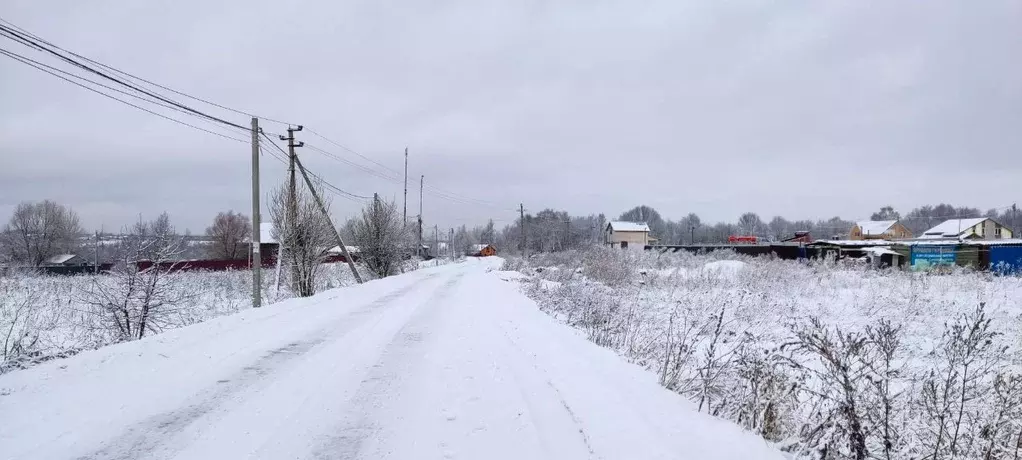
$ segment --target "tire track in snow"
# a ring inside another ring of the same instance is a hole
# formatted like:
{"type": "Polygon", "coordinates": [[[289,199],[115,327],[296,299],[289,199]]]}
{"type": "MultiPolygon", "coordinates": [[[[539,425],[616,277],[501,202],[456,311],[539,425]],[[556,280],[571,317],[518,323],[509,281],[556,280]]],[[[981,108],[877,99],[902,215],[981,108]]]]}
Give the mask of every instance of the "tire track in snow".
{"type": "Polygon", "coordinates": [[[408,361],[408,353],[425,340],[425,332],[420,331],[420,320],[431,313],[460,281],[464,274],[460,273],[436,290],[430,297],[397,332],[386,346],[379,359],[361,382],[348,404],[346,413],[351,415],[340,425],[336,433],[323,440],[312,452],[312,457],[319,460],[364,458],[364,442],[382,431],[379,421],[374,419],[375,411],[384,405],[383,399],[398,382],[408,361]]]}
{"type": "Polygon", "coordinates": [[[284,346],[272,349],[253,362],[227,378],[211,382],[212,386],[194,396],[199,402],[171,411],[152,416],[136,424],[92,453],[78,457],[78,460],[122,460],[168,458],[184,447],[176,436],[196,421],[212,414],[234,395],[258,385],[271,375],[281,371],[294,361],[325,342],[339,340],[371,319],[372,314],[423,286],[422,282],[437,276],[431,273],[418,283],[401,288],[344,315],[312,334],[310,339],[290,342],[284,346]]]}
{"type": "Polygon", "coordinates": [[[576,429],[584,445],[588,452],[590,459],[597,459],[602,458],[596,454],[589,437],[580,418],[567,402],[559,388],[553,382],[549,375],[518,343],[511,335],[507,329],[501,325],[497,324],[496,326],[501,332],[506,342],[516,355],[528,363],[537,376],[540,376],[543,382],[552,392],[555,398],[560,404],[570,418],[576,429]]]}

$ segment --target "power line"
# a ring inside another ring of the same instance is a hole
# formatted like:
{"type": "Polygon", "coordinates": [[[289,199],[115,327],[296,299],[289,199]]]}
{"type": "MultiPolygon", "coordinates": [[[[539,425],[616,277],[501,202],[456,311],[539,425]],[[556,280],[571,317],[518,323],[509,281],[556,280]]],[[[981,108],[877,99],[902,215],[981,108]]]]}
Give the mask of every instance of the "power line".
{"type": "MultiPolygon", "coordinates": [[[[310,173],[314,177],[324,185],[324,190],[340,197],[356,203],[362,204],[366,202],[369,198],[351,194],[323,181],[321,177],[310,173]]],[[[288,167],[289,163],[288,160],[275,152],[269,150],[263,149],[266,152],[273,158],[283,165],[288,167]]],[[[260,139],[260,145],[263,146],[264,142],[260,139]]]]}
{"type": "Polygon", "coordinates": [[[206,118],[197,116],[174,106],[154,100],[98,82],[77,74],[51,66],[19,54],[0,48],[0,52],[27,65],[34,67],[40,70],[47,71],[41,68],[49,69],[51,72],[46,72],[56,76],[52,72],[56,72],[91,84],[112,91],[149,103],[195,117],[200,120],[211,124],[215,123],[206,118]]]}
{"type": "MultiPolygon", "coordinates": [[[[66,49],[44,39],[0,17],[0,22],[7,24],[10,27],[33,39],[46,45],[119,74],[173,93],[197,101],[225,110],[251,117],[261,118],[259,119],[286,125],[290,123],[279,120],[228,107],[206,99],[188,94],[119,69],[66,49]]],[[[34,47],[42,51],[38,46],[34,47]]]]}
{"type": "Polygon", "coordinates": [[[357,156],[400,176],[401,172],[397,171],[370,158],[340,143],[328,138],[321,134],[313,130],[309,129],[309,132],[321,138],[329,143],[341,148],[357,156]]]}
{"type": "Polygon", "coordinates": [[[516,212],[519,210],[515,209],[505,208],[499,204],[479,199],[468,197],[427,185],[426,188],[431,189],[433,194],[437,196],[446,197],[452,200],[459,200],[467,204],[473,204],[500,209],[506,211],[516,212]]]}
{"type": "Polygon", "coordinates": [[[11,40],[52,55],[63,61],[88,72],[166,103],[195,114],[223,124],[229,126],[249,132],[249,128],[197,110],[159,94],[139,87],[112,76],[58,52],[42,44],[45,40],[40,39],[36,40],[0,23],[0,35],[11,40]]]}
{"type": "Polygon", "coordinates": [[[356,168],[366,173],[382,179],[397,183],[402,182],[398,178],[389,176],[370,168],[345,159],[333,153],[311,144],[306,144],[306,148],[317,152],[335,160],[356,168]]]}
{"type": "MultiPolygon", "coordinates": [[[[345,164],[378,178],[383,179],[396,184],[402,184],[401,179],[393,177],[371,168],[345,159],[334,153],[317,146],[310,144],[304,146],[327,157],[345,164]]],[[[426,192],[433,196],[453,202],[457,204],[489,207],[507,210],[499,205],[483,200],[467,197],[444,191],[435,187],[426,186],[426,192]]]]}
{"type": "MultiPolygon", "coordinates": [[[[321,138],[325,141],[365,160],[393,174],[393,176],[342,158],[335,154],[315,146],[307,145],[311,149],[339,161],[361,170],[376,177],[396,183],[401,183],[401,178],[402,173],[375,160],[345,145],[331,139],[309,128],[309,132],[321,138]]],[[[508,210],[501,205],[491,202],[466,196],[453,192],[447,191],[428,184],[425,188],[429,190],[431,195],[461,204],[486,206],[508,210]]],[[[510,210],[517,212],[517,208],[510,210]]]]}
{"type": "Polygon", "coordinates": [[[176,123],[214,135],[239,142],[246,143],[250,141],[233,137],[197,126],[145,108],[75,81],[27,60],[23,60],[21,56],[1,48],[0,53],[10,58],[61,79],[67,82],[129,106],[176,123]]]}
{"type": "MultiPolygon", "coordinates": [[[[355,194],[342,189],[330,183],[320,176],[309,171],[309,175],[315,178],[328,189],[332,190],[337,194],[350,198],[365,200],[370,200],[373,198],[371,197],[355,194]]],[[[289,154],[286,152],[278,145],[265,133],[261,133],[268,142],[283,154],[286,158],[289,154]]]]}

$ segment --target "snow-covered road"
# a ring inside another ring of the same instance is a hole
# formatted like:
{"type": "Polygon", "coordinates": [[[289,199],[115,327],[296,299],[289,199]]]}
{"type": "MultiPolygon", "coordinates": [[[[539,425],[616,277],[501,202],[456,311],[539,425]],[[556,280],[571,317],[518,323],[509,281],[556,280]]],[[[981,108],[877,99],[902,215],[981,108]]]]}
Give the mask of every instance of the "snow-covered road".
{"type": "Polygon", "coordinates": [[[542,313],[510,283],[488,272],[494,262],[476,261],[432,268],[253,310],[0,376],[0,459],[517,459],[736,459],[783,458],[762,440],[725,421],[696,413],[688,402],[656,385],[654,376],[596,346],[542,313]]]}

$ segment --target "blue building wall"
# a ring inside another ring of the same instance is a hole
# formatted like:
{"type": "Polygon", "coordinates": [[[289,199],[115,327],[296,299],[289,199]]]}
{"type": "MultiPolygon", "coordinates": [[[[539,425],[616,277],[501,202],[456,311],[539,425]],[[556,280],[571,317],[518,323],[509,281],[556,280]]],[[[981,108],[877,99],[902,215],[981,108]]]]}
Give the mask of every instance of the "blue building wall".
{"type": "Polygon", "coordinates": [[[1005,274],[1022,274],[1022,246],[991,246],[990,251],[990,269],[996,273],[1005,274]]]}

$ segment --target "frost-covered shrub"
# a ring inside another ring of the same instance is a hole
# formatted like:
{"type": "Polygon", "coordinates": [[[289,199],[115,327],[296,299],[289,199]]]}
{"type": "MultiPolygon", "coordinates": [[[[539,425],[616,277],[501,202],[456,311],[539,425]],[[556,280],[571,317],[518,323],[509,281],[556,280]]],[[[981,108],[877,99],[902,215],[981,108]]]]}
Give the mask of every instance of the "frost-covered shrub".
{"type": "MultiPolygon", "coordinates": [[[[0,277],[0,359],[0,373],[13,369],[24,368],[43,361],[72,355],[80,351],[104,346],[125,339],[120,330],[102,315],[110,312],[89,303],[89,294],[99,286],[114,291],[128,278],[105,275],[68,276],[24,276],[0,277]]],[[[185,326],[249,308],[251,301],[252,272],[246,270],[217,272],[188,272],[166,273],[160,281],[163,291],[160,295],[175,299],[171,308],[165,309],[159,315],[159,331],[185,326]]],[[[316,280],[317,292],[335,287],[353,284],[354,280],[346,264],[326,264],[321,269],[321,275],[316,280]]],[[[286,283],[276,283],[276,270],[270,266],[264,270],[262,292],[266,304],[295,296],[286,283]]]]}
{"type": "Polygon", "coordinates": [[[39,343],[40,313],[38,303],[40,292],[37,287],[25,282],[24,277],[19,276],[10,278],[0,278],[0,363],[20,361],[34,352],[39,343]]]}
{"type": "Polygon", "coordinates": [[[879,270],[843,261],[789,261],[735,256],[721,251],[705,255],[620,251],[596,248],[585,252],[535,256],[509,266],[529,276],[524,289],[547,312],[656,374],[662,385],[691,399],[697,409],[729,419],[769,440],[796,458],[832,459],[869,458],[895,459],[906,458],[1013,458],[1017,449],[1022,455],[1022,353],[1022,278],[994,276],[988,273],[954,269],[945,274],[916,273],[894,269],[879,270]]]}

